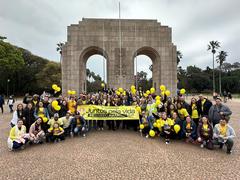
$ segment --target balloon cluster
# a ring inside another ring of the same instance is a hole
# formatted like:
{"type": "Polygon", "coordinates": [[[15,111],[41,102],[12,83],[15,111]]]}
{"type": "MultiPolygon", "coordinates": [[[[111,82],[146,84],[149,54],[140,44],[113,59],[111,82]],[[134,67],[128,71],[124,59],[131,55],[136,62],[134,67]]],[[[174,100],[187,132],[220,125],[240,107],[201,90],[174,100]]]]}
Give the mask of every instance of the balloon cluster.
{"type": "Polygon", "coordinates": [[[74,90],[68,90],[68,94],[71,95],[75,95],[76,93],[76,91],[74,90]]]}
{"type": "Polygon", "coordinates": [[[171,92],[168,90],[167,90],[165,85],[160,85],[161,94],[162,96],[167,95],[165,96],[170,96],[171,92]]]}
{"type": "Polygon", "coordinates": [[[126,95],[126,91],[124,91],[124,89],[120,87],[121,88],[117,88],[119,89],[114,92],[118,95],[118,96],[122,94],[122,95],[126,95]]]}
{"type": "Polygon", "coordinates": [[[59,88],[58,85],[54,84],[53,83],[52,88],[55,92],[60,92],[61,90],[60,86],[59,88]]]}
{"type": "Polygon", "coordinates": [[[59,111],[61,108],[62,107],[58,105],[58,101],[56,100],[54,100],[54,102],[53,100],[51,104],[53,108],[57,111],[59,111]]]}

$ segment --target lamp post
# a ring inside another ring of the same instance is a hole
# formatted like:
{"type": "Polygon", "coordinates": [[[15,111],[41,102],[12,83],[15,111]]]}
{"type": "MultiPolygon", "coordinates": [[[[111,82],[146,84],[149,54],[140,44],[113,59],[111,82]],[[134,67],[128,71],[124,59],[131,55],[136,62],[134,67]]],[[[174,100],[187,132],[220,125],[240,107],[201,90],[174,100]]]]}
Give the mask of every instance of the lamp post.
{"type": "Polygon", "coordinates": [[[7,79],[7,98],[8,96],[8,91],[9,85],[8,85],[10,81],[10,79],[7,79]]]}

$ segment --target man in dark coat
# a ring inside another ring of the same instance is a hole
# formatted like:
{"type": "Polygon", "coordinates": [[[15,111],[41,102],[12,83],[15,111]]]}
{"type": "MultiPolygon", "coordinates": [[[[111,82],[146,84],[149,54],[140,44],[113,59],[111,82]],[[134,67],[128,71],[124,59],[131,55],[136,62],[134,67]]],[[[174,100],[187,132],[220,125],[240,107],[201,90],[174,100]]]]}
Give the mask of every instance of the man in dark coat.
{"type": "Polygon", "coordinates": [[[212,103],[212,102],[206,98],[201,94],[199,95],[199,99],[196,104],[197,104],[198,111],[200,116],[202,117],[204,116],[208,116],[209,112],[210,107],[211,109],[212,103]]]}

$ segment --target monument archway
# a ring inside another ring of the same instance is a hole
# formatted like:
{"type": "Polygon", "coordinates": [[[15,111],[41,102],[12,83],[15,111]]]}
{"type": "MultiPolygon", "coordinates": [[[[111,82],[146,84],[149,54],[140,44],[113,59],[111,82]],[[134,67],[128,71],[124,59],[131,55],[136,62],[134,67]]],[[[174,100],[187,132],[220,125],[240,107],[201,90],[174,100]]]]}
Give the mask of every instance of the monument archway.
{"type": "Polygon", "coordinates": [[[150,47],[142,47],[138,49],[137,49],[133,56],[133,58],[134,60],[136,56],[141,55],[145,55],[147,56],[151,59],[152,63],[153,70],[152,71],[152,81],[153,79],[152,87],[153,87],[157,90],[160,85],[159,83],[161,79],[161,74],[159,68],[160,70],[161,64],[160,55],[158,53],[154,48],[150,47]]]}
{"type": "MultiPolygon", "coordinates": [[[[79,84],[83,84],[83,86],[81,86],[81,88],[79,92],[86,92],[87,90],[87,81],[86,70],[86,66],[87,62],[91,56],[95,55],[99,55],[103,56],[106,60],[106,71],[107,73],[108,63],[108,56],[106,52],[106,51],[99,47],[95,46],[90,46],[92,47],[86,47],[88,48],[84,49],[80,55],[79,60],[79,84]]],[[[108,76],[106,76],[106,80],[108,83],[108,76]]],[[[99,66],[99,64],[96,64],[96,66],[99,66]]]]}
{"type": "Polygon", "coordinates": [[[86,61],[92,54],[99,54],[104,56],[107,60],[107,77],[108,87],[113,88],[118,88],[120,87],[128,89],[135,82],[134,73],[134,57],[139,54],[144,54],[151,58],[153,62],[153,84],[158,93],[160,84],[164,84],[174,94],[176,93],[177,85],[177,66],[176,47],[172,42],[171,28],[167,26],[162,26],[157,20],[113,19],[93,19],[85,18],[77,24],[69,25],[67,31],[68,37],[66,42],[63,47],[62,56],[62,86],[63,94],[66,94],[69,89],[75,90],[79,93],[85,91],[86,69],[86,61]]]}

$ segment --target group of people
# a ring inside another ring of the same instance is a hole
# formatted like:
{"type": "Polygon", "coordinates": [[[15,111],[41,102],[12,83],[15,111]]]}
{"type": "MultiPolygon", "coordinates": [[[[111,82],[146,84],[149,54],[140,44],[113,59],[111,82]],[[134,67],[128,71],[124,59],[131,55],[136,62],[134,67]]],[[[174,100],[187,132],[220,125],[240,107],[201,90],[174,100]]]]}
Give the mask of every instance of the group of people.
{"type": "Polygon", "coordinates": [[[133,94],[129,91],[124,94],[118,94],[112,90],[106,90],[95,93],[81,93],[78,97],[74,95],[67,97],[60,96],[56,97],[49,97],[49,95],[44,94],[40,96],[35,94],[34,96],[26,95],[22,103],[18,104],[11,121],[11,128],[8,140],[8,145],[10,150],[23,149],[26,144],[40,144],[46,142],[58,142],[63,140],[68,136],[81,136],[85,137],[87,133],[93,130],[104,130],[107,126],[108,130],[131,129],[138,131],[147,138],[155,136],[165,139],[165,143],[169,144],[171,139],[183,139],[188,143],[199,144],[202,148],[213,149],[215,144],[222,148],[226,145],[228,154],[232,154],[233,140],[235,133],[232,127],[228,124],[232,112],[227,106],[223,104],[221,97],[216,97],[214,104],[203,95],[199,95],[198,99],[193,97],[188,104],[184,95],[179,95],[173,98],[163,95],[160,96],[160,100],[158,100],[159,96],[152,94],[145,96],[140,90],[133,94]],[[81,105],[121,106],[134,106],[138,107],[139,119],[129,121],[113,120],[85,120],[80,110],[81,105]],[[56,110],[53,105],[53,100],[57,100],[60,109],[56,110]],[[179,128],[177,131],[175,128],[176,124],[179,128]],[[152,133],[154,130],[154,136],[152,133]]]}

